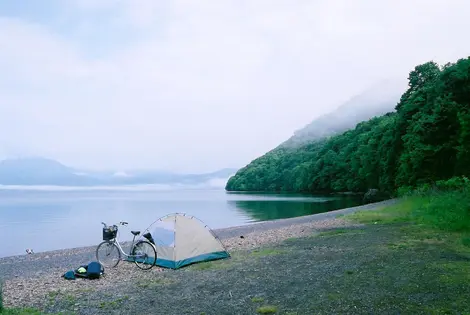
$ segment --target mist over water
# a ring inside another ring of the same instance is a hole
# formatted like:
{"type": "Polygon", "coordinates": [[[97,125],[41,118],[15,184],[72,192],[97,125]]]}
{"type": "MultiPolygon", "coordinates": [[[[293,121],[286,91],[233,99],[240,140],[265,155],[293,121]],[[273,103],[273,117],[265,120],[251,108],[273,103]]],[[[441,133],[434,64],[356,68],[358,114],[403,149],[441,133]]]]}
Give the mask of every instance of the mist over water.
{"type": "Polygon", "coordinates": [[[31,248],[36,252],[85,246],[94,246],[102,241],[102,221],[111,224],[121,221],[129,222],[128,226],[120,228],[119,240],[132,240],[131,230],[144,230],[160,217],[170,213],[178,212],[196,216],[211,228],[215,229],[247,224],[255,222],[306,215],[354,206],[361,204],[361,200],[356,197],[346,196],[325,196],[227,193],[222,189],[204,190],[174,189],[170,190],[74,190],[65,191],[47,190],[0,190],[0,257],[25,254],[26,248],[31,248]]]}

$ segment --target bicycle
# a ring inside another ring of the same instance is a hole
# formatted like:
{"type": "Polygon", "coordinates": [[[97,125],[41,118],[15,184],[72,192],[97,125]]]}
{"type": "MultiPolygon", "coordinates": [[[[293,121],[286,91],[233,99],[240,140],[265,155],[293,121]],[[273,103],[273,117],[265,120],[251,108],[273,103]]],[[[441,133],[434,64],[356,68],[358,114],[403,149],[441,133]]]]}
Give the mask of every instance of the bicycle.
{"type": "MultiPolygon", "coordinates": [[[[107,226],[104,222],[100,222],[103,224],[103,241],[98,246],[96,250],[96,258],[103,266],[112,268],[116,267],[121,259],[121,254],[129,258],[133,258],[135,264],[142,270],[149,270],[156,265],[157,256],[156,247],[150,242],[146,240],[141,240],[134,244],[136,236],[140,235],[140,231],[130,231],[134,236],[130,249],[129,254],[125,253],[117,239],[118,230],[118,226],[115,224],[111,226],[107,226]],[[111,256],[111,261],[109,264],[105,263],[105,258],[109,257],[111,256]],[[116,259],[112,258],[113,252],[116,252],[116,259]],[[101,254],[100,250],[105,251],[101,254]]],[[[147,239],[151,238],[151,234],[147,233],[143,235],[147,239]]],[[[124,226],[128,224],[127,222],[119,222],[119,224],[124,226]]]]}

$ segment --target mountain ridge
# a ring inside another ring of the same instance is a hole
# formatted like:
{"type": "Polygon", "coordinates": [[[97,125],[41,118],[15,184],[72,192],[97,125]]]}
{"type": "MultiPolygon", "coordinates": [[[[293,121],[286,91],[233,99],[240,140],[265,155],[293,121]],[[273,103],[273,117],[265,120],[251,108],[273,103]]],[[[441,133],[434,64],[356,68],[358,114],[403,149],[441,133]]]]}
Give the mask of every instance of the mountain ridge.
{"type": "Polygon", "coordinates": [[[320,139],[338,134],[354,128],[359,123],[368,119],[386,114],[388,112],[394,111],[396,105],[399,101],[402,94],[406,87],[402,80],[393,78],[394,79],[383,80],[378,82],[364,91],[355,95],[332,111],[316,118],[302,128],[296,130],[290,138],[280,144],[277,148],[289,148],[301,146],[320,139]]]}
{"type": "Polygon", "coordinates": [[[361,123],[382,115],[388,115],[396,111],[396,107],[407,85],[401,80],[393,78],[378,82],[361,93],[354,96],[331,112],[316,118],[310,123],[298,130],[288,139],[238,170],[235,175],[230,177],[225,187],[225,191],[252,191],[258,189],[253,187],[265,187],[268,181],[269,190],[274,190],[280,180],[287,175],[286,170],[308,162],[313,157],[307,154],[300,157],[295,153],[300,150],[307,152],[313,147],[320,147],[331,138],[356,129],[361,123]],[[296,157],[292,159],[285,158],[291,156],[296,157]],[[248,183],[248,178],[254,179],[248,183]]]}
{"type": "Polygon", "coordinates": [[[0,161],[0,185],[23,185],[27,186],[34,185],[75,186],[112,186],[135,185],[160,184],[199,184],[214,179],[228,179],[230,175],[235,173],[237,169],[227,168],[206,173],[192,174],[184,174],[158,170],[142,170],[136,171],[132,170],[116,171],[97,171],[83,170],[67,166],[55,160],[42,157],[27,157],[25,158],[15,158],[5,159],[0,161]]]}
{"type": "Polygon", "coordinates": [[[251,191],[328,193],[349,192],[360,193],[371,192],[371,195],[365,195],[369,201],[372,195],[393,196],[405,194],[417,187],[439,187],[438,189],[455,189],[468,180],[470,170],[470,56],[441,65],[431,61],[418,65],[411,70],[408,76],[408,87],[402,94],[393,111],[360,122],[353,129],[297,148],[272,151],[253,161],[247,166],[241,169],[226,182],[226,191],[251,191]]]}

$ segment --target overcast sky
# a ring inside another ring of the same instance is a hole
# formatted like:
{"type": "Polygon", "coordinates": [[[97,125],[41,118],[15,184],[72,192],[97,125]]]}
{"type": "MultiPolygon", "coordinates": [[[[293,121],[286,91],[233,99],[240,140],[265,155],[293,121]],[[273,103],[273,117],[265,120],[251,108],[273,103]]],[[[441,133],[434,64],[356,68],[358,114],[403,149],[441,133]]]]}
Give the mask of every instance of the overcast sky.
{"type": "Polygon", "coordinates": [[[53,158],[72,166],[99,169],[157,168],[185,172],[199,172],[243,166],[288,138],[298,129],[318,116],[331,110],[379,80],[390,77],[405,77],[416,64],[432,60],[442,63],[469,56],[470,1],[466,0],[341,0],[232,0],[176,0],[168,1],[146,0],[1,0],[0,5],[0,158],[34,155],[53,158]]]}

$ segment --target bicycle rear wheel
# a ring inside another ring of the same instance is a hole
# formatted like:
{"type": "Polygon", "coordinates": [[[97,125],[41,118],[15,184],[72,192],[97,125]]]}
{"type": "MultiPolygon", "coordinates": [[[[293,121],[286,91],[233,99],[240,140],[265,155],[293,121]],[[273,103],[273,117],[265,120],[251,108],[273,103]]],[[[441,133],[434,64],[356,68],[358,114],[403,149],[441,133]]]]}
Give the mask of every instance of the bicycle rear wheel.
{"type": "Polygon", "coordinates": [[[155,247],[148,241],[143,240],[136,243],[132,249],[131,255],[134,259],[134,263],[141,269],[145,270],[149,270],[156,265],[157,257],[157,253],[155,247]]]}
{"type": "Polygon", "coordinates": [[[99,244],[96,250],[96,257],[98,261],[103,267],[110,268],[116,267],[121,259],[121,254],[119,249],[115,243],[107,241],[103,241],[103,242],[99,244]]]}

